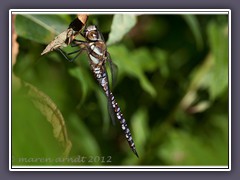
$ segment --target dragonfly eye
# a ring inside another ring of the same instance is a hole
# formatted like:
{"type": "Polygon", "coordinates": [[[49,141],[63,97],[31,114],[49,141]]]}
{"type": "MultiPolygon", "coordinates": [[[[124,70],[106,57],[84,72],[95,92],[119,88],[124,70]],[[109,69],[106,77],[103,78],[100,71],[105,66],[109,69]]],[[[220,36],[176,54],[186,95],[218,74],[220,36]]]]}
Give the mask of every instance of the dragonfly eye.
{"type": "Polygon", "coordinates": [[[99,36],[99,32],[96,26],[95,25],[91,25],[89,26],[85,29],[84,34],[85,38],[90,41],[97,41],[101,39],[100,34],[99,36]]]}
{"type": "Polygon", "coordinates": [[[86,34],[87,39],[91,41],[95,41],[99,40],[99,37],[97,31],[91,31],[86,34]]]}

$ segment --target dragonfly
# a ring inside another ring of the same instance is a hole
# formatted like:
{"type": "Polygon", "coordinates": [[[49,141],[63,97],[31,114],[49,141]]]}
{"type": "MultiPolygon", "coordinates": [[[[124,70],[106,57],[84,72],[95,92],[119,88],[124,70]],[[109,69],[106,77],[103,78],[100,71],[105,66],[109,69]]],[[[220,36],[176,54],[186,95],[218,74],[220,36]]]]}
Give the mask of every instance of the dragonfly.
{"type": "Polygon", "coordinates": [[[80,40],[75,40],[77,39],[72,40],[71,45],[73,47],[80,47],[76,51],[66,54],[61,50],[60,51],[68,61],[74,61],[83,51],[87,52],[89,60],[90,68],[96,80],[103,90],[106,96],[108,101],[109,113],[113,121],[115,120],[115,116],[118,119],[121,125],[121,128],[130,147],[134,154],[139,158],[136,148],[135,144],[132,137],[131,132],[126,121],[116,100],[113,94],[110,89],[108,74],[106,68],[106,63],[109,63],[112,76],[112,81],[114,81],[114,75],[113,70],[115,65],[112,61],[109,53],[107,50],[107,46],[102,34],[99,30],[96,25],[90,25],[84,29],[85,30],[81,34],[85,39],[84,41],[80,40]],[[70,59],[67,55],[71,55],[76,54],[74,58],[70,59]]]}

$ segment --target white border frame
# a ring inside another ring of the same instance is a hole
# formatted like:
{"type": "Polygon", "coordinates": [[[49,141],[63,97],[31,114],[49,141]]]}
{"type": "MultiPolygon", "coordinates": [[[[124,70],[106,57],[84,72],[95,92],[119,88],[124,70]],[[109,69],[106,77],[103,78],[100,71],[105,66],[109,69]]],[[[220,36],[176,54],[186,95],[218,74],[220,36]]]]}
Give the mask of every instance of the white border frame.
{"type": "Polygon", "coordinates": [[[9,12],[9,170],[12,171],[231,171],[231,10],[229,9],[10,9],[9,12]],[[229,149],[228,166],[166,166],[12,166],[11,145],[11,123],[12,119],[11,114],[12,107],[11,103],[12,101],[11,97],[12,89],[12,59],[11,44],[12,46],[11,18],[12,14],[64,14],[78,14],[82,13],[95,14],[140,14],[179,14],[228,14],[229,42],[229,62],[228,66],[229,94],[229,140],[229,149]]]}

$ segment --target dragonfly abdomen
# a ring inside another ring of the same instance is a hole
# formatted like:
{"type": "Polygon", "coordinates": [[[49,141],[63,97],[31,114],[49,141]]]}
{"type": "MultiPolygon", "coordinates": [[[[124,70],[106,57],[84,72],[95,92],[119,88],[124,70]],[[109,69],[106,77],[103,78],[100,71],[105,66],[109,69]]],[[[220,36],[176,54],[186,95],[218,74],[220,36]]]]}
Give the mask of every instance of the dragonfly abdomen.
{"type": "Polygon", "coordinates": [[[124,133],[130,147],[137,157],[139,157],[138,156],[134,142],[129,128],[128,127],[126,120],[124,118],[120,108],[116,101],[114,96],[110,90],[109,89],[108,79],[105,70],[99,67],[95,67],[94,69],[93,67],[93,72],[99,84],[100,84],[104,91],[111,104],[112,108],[113,109],[115,114],[121,125],[121,129],[122,129],[124,133]]]}
{"type": "Polygon", "coordinates": [[[121,110],[116,101],[113,94],[112,93],[111,91],[109,94],[109,98],[110,98],[113,109],[121,125],[121,129],[122,129],[124,133],[130,147],[137,157],[138,157],[138,156],[134,142],[129,128],[128,127],[126,120],[124,118],[122,112],[121,114],[121,110]]]}

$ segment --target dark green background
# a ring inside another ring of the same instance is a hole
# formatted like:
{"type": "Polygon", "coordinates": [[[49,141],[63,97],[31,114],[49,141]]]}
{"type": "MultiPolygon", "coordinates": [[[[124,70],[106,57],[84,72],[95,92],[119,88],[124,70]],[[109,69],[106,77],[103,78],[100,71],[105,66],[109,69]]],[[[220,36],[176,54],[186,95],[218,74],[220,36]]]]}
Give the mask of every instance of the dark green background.
{"type": "MultiPolygon", "coordinates": [[[[31,84],[51,98],[62,114],[65,121],[67,132],[72,143],[72,147],[69,157],[85,156],[89,158],[98,156],[106,158],[111,156],[111,163],[83,163],[67,162],[59,164],[78,165],[228,165],[228,15],[145,15],[137,16],[137,24],[117,43],[111,45],[108,49],[113,61],[118,65],[118,76],[113,92],[131,129],[140,158],[136,158],[130,149],[118,123],[113,127],[108,116],[106,99],[100,88],[95,82],[90,71],[86,54],[82,54],[74,63],[67,62],[58,52],[52,52],[44,56],[39,56],[46,45],[59,33],[66,29],[75,16],[63,15],[17,15],[15,22],[19,45],[19,52],[16,63],[13,68],[14,74],[24,81],[31,84]],[[50,31],[48,27],[54,28],[55,32],[50,31]]],[[[24,89],[12,94],[12,151],[14,160],[22,157],[35,158],[57,158],[61,156],[63,150],[53,135],[52,126],[30,100],[24,89]]],[[[89,23],[97,24],[107,40],[108,34],[111,30],[113,15],[95,15],[89,17],[89,23]]],[[[52,163],[28,162],[22,163],[18,161],[13,162],[18,165],[60,165],[56,162],[52,163]]],[[[73,51],[71,47],[63,49],[68,52],[73,51]]]]}

